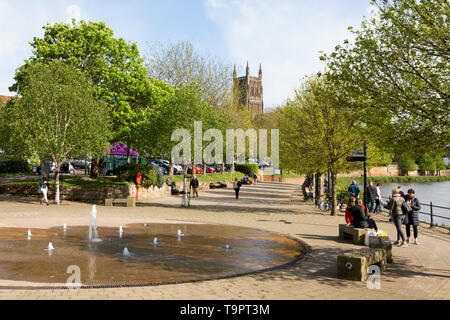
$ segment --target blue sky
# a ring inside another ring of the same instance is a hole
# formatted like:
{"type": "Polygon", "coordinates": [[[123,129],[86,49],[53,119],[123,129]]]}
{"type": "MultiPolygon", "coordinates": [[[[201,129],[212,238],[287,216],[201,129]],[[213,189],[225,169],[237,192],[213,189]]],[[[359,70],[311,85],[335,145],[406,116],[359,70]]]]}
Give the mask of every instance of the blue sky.
{"type": "Polygon", "coordinates": [[[13,82],[14,71],[32,54],[28,42],[36,36],[42,36],[42,24],[67,21],[71,18],[96,21],[103,21],[114,30],[116,36],[137,43],[143,54],[148,44],[157,41],[171,41],[186,40],[192,42],[197,50],[202,53],[216,56],[224,62],[237,64],[241,74],[248,59],[251,75],[257,75],[258,65],[262,63],[265,107],[269,108],[281,104],[287,97],[292,97],[294,89],[298,88],[303,77],[321,70],[324,66],[318,59],[320,49],[328,52],[345,39],[352,39],[347,26],[359,27],[364,15],[368,14],[369,0],[186,0],[157,0],[108,1],[92,0],[88,1],[64,0],[52,1],[0,0],[0,94],[14,95],[7,90],[13,82]]]}

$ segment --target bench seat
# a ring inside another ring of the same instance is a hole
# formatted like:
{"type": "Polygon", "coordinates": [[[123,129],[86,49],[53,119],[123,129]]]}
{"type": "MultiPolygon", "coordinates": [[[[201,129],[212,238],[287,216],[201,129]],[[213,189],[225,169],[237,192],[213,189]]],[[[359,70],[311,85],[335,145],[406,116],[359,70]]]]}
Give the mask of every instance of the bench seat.
{"type": "Polygon", "coordinates": [[[366,229],[359,228],[355,228],[352,226],[348,226],[345,224],[340,224],[339,227],[339,236],[341,239],[345,239],[349,238],[352,239],[354,244],[360,245],[364,245],[365,241],[365,237],[367,233],[366,229]]]}
{"type": "Polygon", "coordinates": [[[370,248],[365,248],[357,250],[337,256],[337,264],[338,278],[342,279],[362,281],[366,281],[368,277],[368,267],[375,264],[379,266],[382,272],[385,272],[387,270],[387,266],[386,251],[382,249],[370,248]]]}
{"type": "Polygon", "coordinates": [[[134,198],[116,199],[105,199],[105,206],[113,206],[114,204],[121,203],[125,203],[127,207],[135,207],[136,205],[136,198],[132,197],[134,198]]]}

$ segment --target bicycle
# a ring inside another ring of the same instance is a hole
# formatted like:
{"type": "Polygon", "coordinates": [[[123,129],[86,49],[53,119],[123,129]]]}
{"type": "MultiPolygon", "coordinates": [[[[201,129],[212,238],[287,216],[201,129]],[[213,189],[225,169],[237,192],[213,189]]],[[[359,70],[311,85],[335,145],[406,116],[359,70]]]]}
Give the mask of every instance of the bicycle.
{"type": "Polygon", "coordinates": [[[330,198],[328,194],[325,194],[321,195],[318,205],[319,209],[323,211],[327,211],[331,210],[331,203],[330,198]]]}

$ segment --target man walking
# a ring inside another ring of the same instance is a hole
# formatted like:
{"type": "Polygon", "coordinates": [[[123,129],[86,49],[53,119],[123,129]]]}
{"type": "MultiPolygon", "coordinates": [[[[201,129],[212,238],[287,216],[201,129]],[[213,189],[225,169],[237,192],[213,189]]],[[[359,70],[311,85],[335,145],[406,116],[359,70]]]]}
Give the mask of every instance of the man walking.
{"type": "Polygon", "coordinates": [[[370,214],[371,213],[375,211],[375,203],[378,198],[377,189],[377,188],[372,181],[369,183],[368,192],[369,210],[370,214]]]}
{"type": "Polygon", "coordinates": [[[357,198],[359,197],[360,189],[356,181],[357,180],[353,180],[351,185],[348,187],[348,191],[350,194],[350,196],[357,198]]]}
{"type": "Polygon", "coordinates": [[[239,193],[240,189],[242,183],[239,181],[237,177],[236,176],[234,183],[233,182],[233,187],[235,191],[236,199],[240,198],[239,197],[239,193]]]}
{"type": "Polygon", "coordinates": [[[197,191],[199,186],[199,182],[198,179],[197,179],[195,174],[194,174],[192,179],[190,183],[190,185],[193,191],[193,196],[194,198],[198,198],[198,191],[197,191]]]}

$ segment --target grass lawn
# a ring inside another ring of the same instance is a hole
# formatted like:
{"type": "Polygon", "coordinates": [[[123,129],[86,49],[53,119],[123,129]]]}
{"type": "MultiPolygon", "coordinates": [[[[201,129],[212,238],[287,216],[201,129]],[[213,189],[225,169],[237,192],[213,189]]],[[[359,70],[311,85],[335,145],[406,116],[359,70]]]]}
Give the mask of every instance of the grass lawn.
{"type": "Polygon", "coordinates": [[[4,178],[11,177],[22,176],[31,175],[34,173],[30,172],[25,172],[23,173],[0,173],[0,178],[4,178]]]}
{"type": "MultiPolygon", "coordinates": [[[[236,177],[240,180],[241,179],[246,175],[240,172],[236,172],[234,173],[223,173],[225,174],[217,173],[213,173],[204,175],[202,174],[198,174],[196,175],[200,183],[201,182],[216,182],[231,181],[235,179],[236,177]]],[[[183,182],[183,175],[175,175],[172,181],[175,182],[183,182]]],[[[192,175],[187,175],[188,179],[191,179],[192,175]]],[[[164,176],[164,180],[168,180],[168,176],[164,176]]]]}
{"type": "MultiPolygon", "coordinates": [[[[63,176],[61,180],[60,176],[60,184],[64,188],[103,188],[111,186],[118,185],[132,184],[131,182],[121,181],[116,178],[108,177],[100,177],[97,179],[90,179],[86,177],[74,176],[63,176]]],[[[34,179],[10,181],[4,184],[21,185],[35,185],[39,184],[39,178],[34,179]]],[[[50,177],[49,181],[51,185],[54,185],[54,178],[50,177]]]]}

